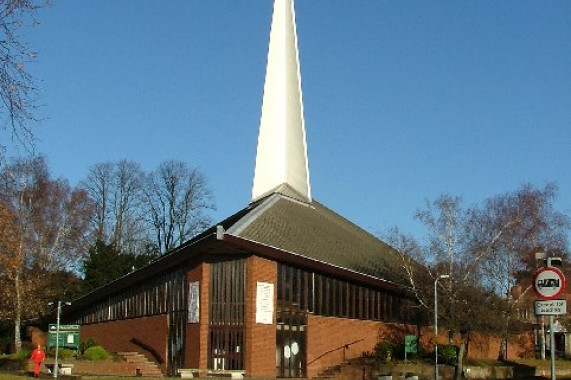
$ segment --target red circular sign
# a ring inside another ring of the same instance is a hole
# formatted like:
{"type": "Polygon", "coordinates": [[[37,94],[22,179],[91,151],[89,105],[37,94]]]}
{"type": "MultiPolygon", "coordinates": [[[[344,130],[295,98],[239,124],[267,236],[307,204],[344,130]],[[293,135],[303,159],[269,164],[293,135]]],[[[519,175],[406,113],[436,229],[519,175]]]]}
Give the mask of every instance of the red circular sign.
{"type": "Polygon", "coordinates": [[[535,292],[541,299],[548,300],[556,299],[564,292],[566,283],[564,274],[558,268],[552,267],[544,267],[536,272],[533,279],[533,288],[535,292]]]}

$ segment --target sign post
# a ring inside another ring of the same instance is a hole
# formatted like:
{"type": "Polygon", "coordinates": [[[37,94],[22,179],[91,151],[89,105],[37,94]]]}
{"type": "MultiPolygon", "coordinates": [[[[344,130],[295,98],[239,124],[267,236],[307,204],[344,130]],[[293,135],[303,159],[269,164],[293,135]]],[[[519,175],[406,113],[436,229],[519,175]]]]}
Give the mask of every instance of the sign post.
{"type": "Polygon", "coordinates": [[[551,376],[551,380],[555,380],[555,341],[553,327],[554,315],[559,315],[566,314],[566,300],[561,300],[557,299],[565,290],[565,277],[561,270],[551,266],[552,257],[547,259],[547,266],[537,271],[533,278],[533,289],[536,294],[541,300],[534,301],[535,315],[549,315],[550,337],[551,376]]]}

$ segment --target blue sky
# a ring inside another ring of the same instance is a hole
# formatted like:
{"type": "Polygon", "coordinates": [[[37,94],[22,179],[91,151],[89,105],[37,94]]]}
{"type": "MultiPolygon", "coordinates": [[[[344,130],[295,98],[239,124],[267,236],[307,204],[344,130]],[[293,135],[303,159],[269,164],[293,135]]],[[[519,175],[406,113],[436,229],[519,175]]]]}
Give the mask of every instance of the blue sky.
{"type": "MultiPolygon", "coordinates": [[[[416,234],[420,229],[412,214],[427,200],[444,193],[462,196],[467,206],[491,196],[513,190],[528,182],[540,187],[551,181],[560,185],[556,208],[571,215],[571,1],[459,1],[297,0],[296,9],[312,194],[314,198],[374,234],[395,225],[416,234]]],[[[43,123],[38,133],[37,151],[46,155],[53,174],[77,185],[92,164],[127,159],[140,163],[145,170],[151,170],[167,159],[182,160],[206,174],[218,207],[213,219],[221,219],[246,206],[250,201],[272,7],[271,0],[188,0],[184,1],[112,0],[86,1],[58,0],[39,13],[40,25],[26,31],[24,37],[38,53],[38,62],[29,67],[40,82],[43,123]]]]}

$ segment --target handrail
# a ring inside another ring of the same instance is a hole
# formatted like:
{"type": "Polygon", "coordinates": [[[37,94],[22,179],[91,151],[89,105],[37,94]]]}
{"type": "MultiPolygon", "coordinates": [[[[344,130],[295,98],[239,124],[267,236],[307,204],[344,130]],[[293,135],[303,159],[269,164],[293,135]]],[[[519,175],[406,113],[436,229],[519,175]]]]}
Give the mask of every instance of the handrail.
{"type": "Polygon", "coordinates": [[[138,339],[134,337],[130,340],[133,344],[134,344],[149,352],[156,360],[159,364],[163,364],[164,360],[156,350],[152,347],[138,339]]]}
{"type": "Polygon", "coordinates": [[[306,365],[309,365],[320,359],[325,356],[341,349],[347,349],[349,346],[364,340],[364,338],[360,338],[362,339],[359,339],[350,343],[342,345],[338,347],[325,352],[311,361],[306,365]]]}

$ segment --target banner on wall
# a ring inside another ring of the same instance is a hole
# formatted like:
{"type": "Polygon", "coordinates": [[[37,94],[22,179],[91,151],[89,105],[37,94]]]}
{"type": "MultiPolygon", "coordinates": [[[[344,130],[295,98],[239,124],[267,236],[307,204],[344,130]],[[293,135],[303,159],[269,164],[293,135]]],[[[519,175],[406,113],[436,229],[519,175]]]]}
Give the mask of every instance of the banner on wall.
{"type": "Polygon", "coordinates": [[[263,282],[257,281],[256,304],[256,323],[265,324],[273,324],[274,302],[274,283],[263,282]]]}
{"type": "Polygon", "coordinates": [[[188,323],[199,323],[199,281],[189,282],[188,305],[188,323]]]}

